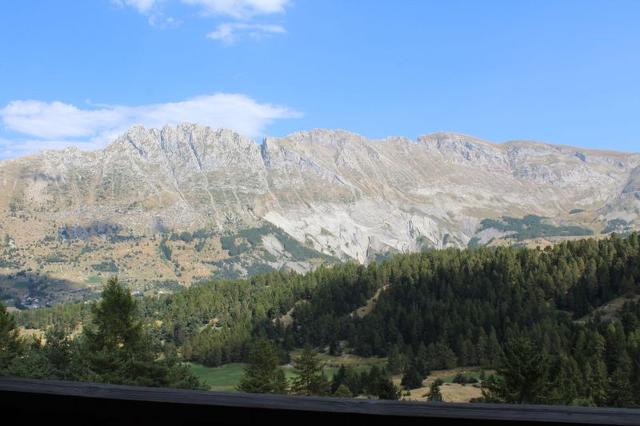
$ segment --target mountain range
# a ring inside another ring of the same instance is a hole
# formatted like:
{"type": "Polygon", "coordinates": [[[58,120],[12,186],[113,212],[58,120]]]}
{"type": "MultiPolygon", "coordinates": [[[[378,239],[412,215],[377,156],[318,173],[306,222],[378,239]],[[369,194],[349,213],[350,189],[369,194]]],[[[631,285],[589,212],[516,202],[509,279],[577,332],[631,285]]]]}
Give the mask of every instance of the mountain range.
{"type": "Polygon", "coordinates": [[[321,129],[295,133],[279,138],[265,138],[261,145],[232,131],[189,124],[155,129],[134,126],[102,150],[87,152],[73,147],[0,162],[0,295],[9,305],[32,307],[95,295],[105,275],[116,274],[140,293],[167,291],[210,278],[235,278],[273,270],[307,271],[319,265],[349,260],[366,263],[389,254],[437,248],[507,244],[546,245],[558,240],[627,232],[640,227],[640,154],[603,151],[525,141],[496,144],[457,133],[435,133],[412,139],[396,137],[374,140],[346,131],[321,129]]]}

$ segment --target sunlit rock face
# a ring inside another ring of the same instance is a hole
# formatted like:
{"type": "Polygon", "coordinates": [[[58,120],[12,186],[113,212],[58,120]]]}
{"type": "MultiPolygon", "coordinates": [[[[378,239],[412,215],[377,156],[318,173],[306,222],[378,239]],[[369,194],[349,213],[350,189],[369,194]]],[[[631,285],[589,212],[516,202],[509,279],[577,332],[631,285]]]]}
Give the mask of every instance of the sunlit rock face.
{"type": "Polygon", "coordinates": [[[631,229],[640,225],[640,156],[528,142],[489,143],[473,137],[450,133],[436,133],[411,140],[397,136],[374,141],[353,133],[336,130],[315,130],[295,133],[281,138],[267,138],[261,145],[230,130],[217,130],[193,124],[157,129],[134,127],[101,151],[83,152],[76,149],[43,152],[33,156],[0,162],[0,210],[4,227],[10,229],[16,241],[41,238],[52,226],[110,223],[143,235],[166,230],[212,229],[220,232],[253,227],[269,221],[303,244],[332,256],[365,262],[385,253],[415,251],[425,247],[466,246],[477,234],[485,240],[503,235],[483,228],[480,223],[487,218],[540,216],[557,225],[571,223],[599,231],[611,220],[624,220],[631,229]],[[21,214],[39,224],[21,234],[15,222],[21,214]]]}

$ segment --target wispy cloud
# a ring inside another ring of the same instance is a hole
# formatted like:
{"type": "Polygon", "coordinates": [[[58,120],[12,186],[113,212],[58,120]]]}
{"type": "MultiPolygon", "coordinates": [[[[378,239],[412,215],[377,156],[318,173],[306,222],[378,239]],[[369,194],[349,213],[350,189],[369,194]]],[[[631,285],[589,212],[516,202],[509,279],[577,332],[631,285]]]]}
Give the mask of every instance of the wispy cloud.
{"type": "Polygon", "coordinates": [[[62,102],[46,102],[35,100],[18,100],[10,102],[0,110],[0,116],[5,130],[22,136],[14,138],[0,138],[0,157],[11,157],[25,154],[45,148],[58,148],[73,145],[87,149],[100,148],[134,124],[158,128],[168,125],[174,125],[184,122],[194,122],[216,128],[229,128],[252,137],[263,135],[268,125],[277,120],[300,117],[300,113],[287,107],[258,102],[246,95],[219,93],[211,95],[199,96],[184,101],[136,106],[108,105],[93,109],[85,109],[62,102]]]}
{"type": "Polygon", "coordinates": [[[286,7],[289,3],[289,0],[182,0],[183,3],[191,5],[200,6],[205,13],[219,15],[227,16],[238,19],[248,19],[260,15],[268,15],[272,14],[283,13],[286,7]]]}
{"type": "Polygon", "coordinates": [[[138,12],[143,13],[149,13],[161,0],[112,0],[112,2],[120,6],[129,6],[135,8],[138,12]]]}
{"type": "Polygon", "coordinates": [[[228,45],[234,44],[240,36],[247,36],[254,39],[260,39],[266,36],[277,34],[282,34],[286,33],[285,28],[279,25],[263,24],[251,24],[238,22],[222,23],[217,27],[215,31],[208,33],[207,37],[214,40],[218,40],[228,45]]]}
{"type": "Polygon", "coordinates": [[[172,16],[166,16],[164,9],[161,5],[167,2],[169,0],[112,0],[112,3],[122,7],[130,7],[136,10],[141,14],[147,17],[147,22],[152,26],[160,28],[174,28],[179,26],[183,21],[172,16]]]}
{"type": "MultiPolygon", "coordinates": [[[[286,33],[285,28],[279,23],[270,22],[264,23],[259,23],[254,20],[259,17],[263,18],[284,13],[291,0],[180,0],[182,4],[198,8],[201,15],[212,18],[221,17],[231,21],[219,23],[214,31],[207,34],[207,38],[220,41],[227,45],[231,45],[243,36],[253,39],[260,39],[269,35],[286,33]]],[[[165,16],[162,4],[171,2],[168,0],[112,0],[113,3],[123,7],[131,7],[147,17],[150,25],[163,28],[178,26],[182,21],[174,17],[165,16]]],[[[179,0],[172,0],[177,4],[179,0]]]]}
{"type": "Polygon", "coordinates": [[[270,23],[256,23],[254,17],[285,13],[285,8],[290,4],[289,0],[182,0],[183,3],[200,7],[204,15],[217,15],[235,19],[235,21],[220,23],[215,30],[207,34],[207,38],[220,41],[227,45],[234,44],[240,37],[247,37],[253,39],[260,39],[266,36],[286,33],[286,29],[280,24],[270,23]]]}

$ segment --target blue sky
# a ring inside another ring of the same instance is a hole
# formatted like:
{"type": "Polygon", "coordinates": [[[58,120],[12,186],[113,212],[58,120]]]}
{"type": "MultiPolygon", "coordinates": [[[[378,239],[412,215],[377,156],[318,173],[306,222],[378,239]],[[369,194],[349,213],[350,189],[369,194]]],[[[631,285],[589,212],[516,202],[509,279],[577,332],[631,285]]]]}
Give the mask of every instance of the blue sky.
{"type": "Polygon", "coordinates": [[[0,2],[0,158],[10,158],[45,148],[57,148],[72,144],[88,149],[102,146],[135,122],[155,127],[185,121],[232,128],[257,139],[312,128],[342,128],[376,138],[392,135],[411,137],[442,130],[471,134],[495,142],[517,139],[640,152],[640,2],[617,0],[480,1],[248,0],[22,0],[0,2]]]}

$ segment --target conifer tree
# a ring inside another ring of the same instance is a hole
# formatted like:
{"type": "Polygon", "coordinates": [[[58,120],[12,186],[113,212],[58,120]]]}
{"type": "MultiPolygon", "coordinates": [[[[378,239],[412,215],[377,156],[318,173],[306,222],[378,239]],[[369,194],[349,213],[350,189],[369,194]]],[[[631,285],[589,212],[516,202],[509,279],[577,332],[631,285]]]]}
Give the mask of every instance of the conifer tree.
{"type": "Polygon", "coordinates": [[[376,394],[379,399],[390,400],[395,400],[399,399],[400,391],[387,376],[386,378],[383,372],[377,383],[376,387],[377,389],[376,394]]]}
{"type": "Polygon", "coordinates": [[[346,367],[342,364],[334,374],[331,381],[331,393],[335,394],[335,393],[340,386],[345,383],[346,379],[347,371],[346,367]]]}
{"type": "Polygon", "coordinates": [[[432,401],[441,402],[443,401],[443,397],[440,390],[440,385],[438,381],[434,381],[430,386],[430,391],[428,395],[428,401],[432,401]]]}
{"type": "Polygon", "coordinates": [[[489,395],[485,395],[488,400],[496,400],[511,403],[539,403],[545,401],[548,395],[550,385],[548,380],[549,364],[547,356],[534,346],[529,338],[522,336],[510,338],[506,346],[501,367],[496,370],[501,379],[489,383],[489,395]]]}
{"type": "Polygon", "coordinates": [[[350,389],[344,384],[341,384],[336,390],[332,396],[344,398],[348,398],[352,397],[352,393],[350,389]]]}
{"type": "Polygon", "coordinates": [[[175,358],[166,359],[162,361],[158,359],[158,353],[149,334],[144,330],[142,322],[138,317],[137,304],[127,289],[115,277],[108,280],[104,287],[101,301],[92,307],[92,323],[84,330],[80,349],[85,368],[83,373],[85,380],[119,384],[189,388],[198,388],[202,385],[189,371],[187,367],[177,362],[175,358]]]}
{"type": "Polygon", "coordinates": [[[421,387],[424,377],[418,370],[413,363],[407,368],[401,380],[401,385],[406,389],[415,389],[421,387]]]}
{"type": "Polygon", "coordinates": [[[430,366],[433,361],[429,356],[426,347],[423,342],[421,342],[416,353],[415,358],[413,361],[414,366],[423,377],[427,376],[430,372],[430,366]]]}
{"type": "Polygon", "coordinates": [[[549,403],[571,405],[579,396],[580,390],[578,389],[581,379],[578,365],[573,357],[562,355],[556,362],[552,371],[553,382],[549,403]]]}
{"type": "Polygon", "coordinates": [[[618,407],[631,407],[635,405],[636,396],[631,382],[632,372],[632,363],[630,358],[625,351],[619,358],[616,368],[610,378],[609,383],[607,398],[608,405],[618,407]]]}
{"type": "Polygon", "coordinates": [[[259,339],[252,347],[249,354],[249,363],[245,369],[244,375],[238,389],[244,392],[257,393],[286,393],[287,386],[283,371],[278,366],[278,358],[276,348],[267,339],[259,339]]]}
{"type": "Polygon", "coordinates": [[[403,371],[405,362],[404,358],[401,353],[397,345],[391,346],[391,348],[387,357],[387,370],[392,374],[397,374],[403,371]]]}
{"type": "Polygon", "coordinates": [[[299,356],[294,359],[294,370],[297,376],[293,381],[292,389],[295,393],[303,395],[327,395],[330,389],[329,383],[323,373],[323,367],[317,353],[311,347],[307,345],[299,356]]]}
{"type": "Polygon", "coordinates": [[[2,374],[12,363],[19,355],[21,351],[21,345],[16,326],[15,320],[11,314],[6,309],[4,305],[0,303],[0,374],[2,374]]]}

